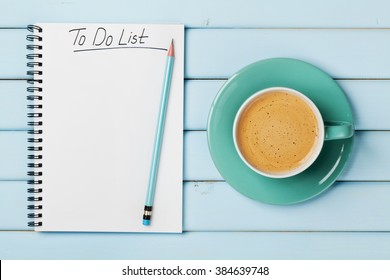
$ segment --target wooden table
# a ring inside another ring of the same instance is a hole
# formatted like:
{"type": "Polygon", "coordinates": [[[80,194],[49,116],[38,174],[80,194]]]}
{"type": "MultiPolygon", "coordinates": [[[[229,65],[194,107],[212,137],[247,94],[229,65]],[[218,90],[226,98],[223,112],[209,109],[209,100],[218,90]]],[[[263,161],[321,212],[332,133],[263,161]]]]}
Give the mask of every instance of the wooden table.
{"type": "Polygon", "coordinates": [[[390,11],[390,3],[386,0],[356,1],[332,0],[319,2],[310,0],[196,1],[106,1],[103,5],[91,0],[81,2],[50,0],[32,1],[2,1],[0,12],[0,217],[0,259],[9,259],[390,259],[390,11]],[[49,22],[184,23],[186,27],[184,167],[184,234],[82,233],[36,233],[27,228],[26,103],[26,24],[49,22]],[[206,121],[211,102],[224,81],[237,70],[252,62],[271,57],[290,57],[304,60],[321,68],[330,74],[345,91],[352,105],[357,129],[355,146],[347,168],[334,186],[323,194],[307,202],[291,206],[272,206],[253,201],[241,195],[225,183],[213,164],[207,148],[206,121]]]}

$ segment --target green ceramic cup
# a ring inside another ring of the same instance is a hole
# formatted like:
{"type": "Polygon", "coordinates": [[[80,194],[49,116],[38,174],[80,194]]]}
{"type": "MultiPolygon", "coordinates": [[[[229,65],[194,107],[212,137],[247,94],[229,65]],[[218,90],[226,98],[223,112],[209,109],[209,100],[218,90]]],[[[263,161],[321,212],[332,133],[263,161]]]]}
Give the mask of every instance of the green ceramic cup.
{"type": "MultiPolygon", "coordinates": [[[[324,141],[320,155],[310,167],[295,176],[280,179],[263,176],[249,168],[240,158],[234,146],[232,131],[234,119],[241,105],[252,95],[261,90],[272,87],[285,87],[297,90],[312,100],[321,113],[324,120],[337,122],[332,124],[332,129],[335,124],[354,123],[353,112],[346,95],[341,87],[328,75],[323,71],[315,66],[306,62],[290,58],[271,58],[255,62],[243,68],[231,76],[219,91],[212,104],[208,120],[207,133],[208,143],[211,157],[217,169],[229,185],[242,194],[252,199],[271,204],[288,205],[303,202],[313,198],[329,189],[337,179],[345,168],[352,151],[354,140],[354,136],[340,140],[324,141]]],[[[335,131],[327,129],[329,135],[335,135],[335,131]]]]}
{"type": "Polygon", "coordinates": [[[261,175],[271,178],[285,178],[294,176],[304,171],[312,165],[318,157],[325,141],[346,139],[353,136],[354,132],[353,123],[342,121],[324,121],[320,112],[316,105],[304,94],[296,90],[285,87],[269,87],[261,90],[255,93],[245,100],[237,112],[233,125],[233,140],[236,151],[243,162],[252,170],[261,175]],[[243,155],[237,142],[237,125],[243,113],[250,105],[262,95],[271,93],[274,92],[284,92],[296,96],[306,103],[315,115],[317,121],[318,133],[318,138],[315,145],[312,150],[311,153],[302,164],[295,168],[284,172],[271,172],[259,169],[246,160],[245,156],[243,155]]]}

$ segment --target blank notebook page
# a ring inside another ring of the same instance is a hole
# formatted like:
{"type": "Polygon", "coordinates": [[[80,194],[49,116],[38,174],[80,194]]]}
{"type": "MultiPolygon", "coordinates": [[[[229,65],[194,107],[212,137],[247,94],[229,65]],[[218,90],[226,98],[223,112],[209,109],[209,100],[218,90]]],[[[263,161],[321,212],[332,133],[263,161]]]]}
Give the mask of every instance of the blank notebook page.
{"type": "Polygon", "coordinates": [[[38,24],[42,29],[42,52],[42,93],[43,117],[42,202],[42,226],[35,228],[39,231],[182,232],[182,176],[183,122],[183,84],[184,30],[183,25],[86,24],[38,24]],[[151,226],[142,226],[142,220],[163,81],[167,51],[173,38],[175,49],[175,59],[162,147],[151,226]]]}

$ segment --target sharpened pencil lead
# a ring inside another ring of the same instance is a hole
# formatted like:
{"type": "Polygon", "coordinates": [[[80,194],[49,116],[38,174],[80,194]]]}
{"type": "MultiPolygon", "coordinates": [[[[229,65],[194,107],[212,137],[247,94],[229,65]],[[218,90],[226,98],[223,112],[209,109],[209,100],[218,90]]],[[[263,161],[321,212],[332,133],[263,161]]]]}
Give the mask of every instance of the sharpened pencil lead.
{"type": "Polygon", "coordinates": [[[168,52],[168,54],[166,55],[170,56],[174,56],[174,48],[173,39],[172,39],[168,52]]]}

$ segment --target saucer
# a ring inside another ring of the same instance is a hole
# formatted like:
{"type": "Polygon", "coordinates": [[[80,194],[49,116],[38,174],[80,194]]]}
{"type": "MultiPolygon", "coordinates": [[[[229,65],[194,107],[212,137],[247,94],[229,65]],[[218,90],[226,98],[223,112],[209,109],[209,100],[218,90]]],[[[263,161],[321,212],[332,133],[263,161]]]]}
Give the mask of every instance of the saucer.
{"type": "Polygon", "coordinates": [[[352,111],[345,93],[331,77],[313,65],[295,59],[283,58],[274,58],[256,62],[247,66],[236,73],[223,85],[213,102],[209,115],[207,132],[209,149],[215,165],[228,184],[247,197],[270,204],[292,204],[304,201],[314,197],[326,190],[334,183],[344,168],[351,152],[354,135],[350,138],[341,140],[325,141],[320,154],[314,163],[302,173],[288,178],[278,179],[270,178],[260,175],[249,168],[240,158],[234,146],[232,134],[233,124],[235,116],[242,103],[250,96],[256,92],[269,87],[286,87],[294,89],[304,94],[312,100],[320,111],[324,121],[343,121],[353,123],[352,111]]]}

